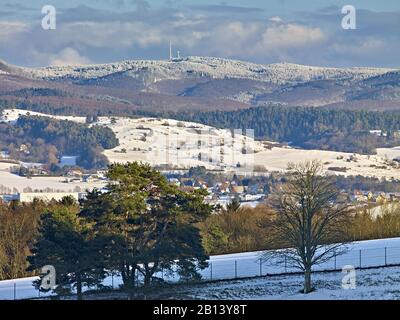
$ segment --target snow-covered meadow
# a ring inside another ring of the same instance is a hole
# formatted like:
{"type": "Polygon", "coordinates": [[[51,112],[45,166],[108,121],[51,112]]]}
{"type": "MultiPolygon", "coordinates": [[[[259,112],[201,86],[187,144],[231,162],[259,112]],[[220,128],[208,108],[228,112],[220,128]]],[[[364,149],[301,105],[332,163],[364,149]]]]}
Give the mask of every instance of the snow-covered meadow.
{"type": "MultiPolygon", "coordinates": [[[[116,123],[108,125],[115,133],[120,142],[119,146],[104,153],[111,162],[144,161],[152,165],[167,164],[185,169],[195,166],[203,166],[209,169],[222,169],[239,173],[256,172],[260,174],[285,171],[289,162],[297,163],[303,161],[318,159],[324,164],[327,174],[372,176],[380,178],[394,179],[400,179],[400,170],[395,169],[390,166],[390,161],[400,155],[399,149],[380,148],[378,155],[372,156],[330,151],[316,150],[308,150],[286,147],[270,141],[257,141],[248,136],[249,132],[238,132],[233,139],[230,130],[219,129],[196,123],[178,121],[169,119],[142,118],[138,119],[116,118],[116,123]],[[334,167],[339,168],[346,168],[345,172],[327,170],[334,167]]],[[[105,122],[105,118],[100,120],[105,122]]]]}
{"type": "MultiPolygon", "coordinates": [[[[377,155],[363,155],[340,152],[317,150],[307,150],[287,147],[270,141],[255,141],[251,135],[252,131],[236,131],[234,137],[229,129],[219,129],[197,123],[179,121],[171,119],[139,118],[138,119],[118,117],[113,118],[105,117],[100,117],[97,124],[106,126],[113,130],[119,140],[120,145],[113,149],[104,151],[105,156],[112,162],[142,161],[155,165],[165,164],[182,169],[188,169],[195,166],[203,166],[209,169],[223,170],[237,173],[266,174],[285,171],[289,162],[297,163],[303,161],[318,159],[324,164],[327,174],[347,175],[356,175],[389,179],[393,178],[400,179],[400,171],[391,166],[392,159],[400,157],[400,148],[380,148],[377,155]],[[334,172],[332,168],[345,168],[346,170],[334,172]]],[[[14,109],[4,110],[1,121],[15,122],[20,115],[26,115],[29,111],[14,109]]],[[[81,123],[85,122],[85,117],[57,116],[31,112],[30,114],[57,118],[81,123]]]]}
{"type": "Polygon", "coordinates": [[[4,186],[12,190],[16,190],[19,192],[24,192],[27,188],[33,190],[39,190],[44,191],[49,190],[53,190],[53,192],[74,192],[75,190],[79,190],[82,192],[96,188],[100,189],[106,185],[106,181],[84,182],[83,181],[75,182],[65,183],[65,178],[61,177],[38,177],[28,178],[19,176],[10,172],[11,167],[16,166],[15,164],[11,163],[0,163],[0,185],[4,186]]]}
{"type": "Polygon", "coordinates": [[[200,284],[196,286],[186,286],[177,290],[171,296],[175,298],[193,299],[238,300],[396,300],[400,299],[400,267],[384,267],[386,268],[367,269],[355,271],[355,288],[342,287],[342,282],[345,274],[340,271],[319,273],[314,273],[312,278],[315,291],[305,295],[299,292],[302,288],[304,278],[301,274],[293,275],[275,275],[251,279],[239,280],[200,284]]]}

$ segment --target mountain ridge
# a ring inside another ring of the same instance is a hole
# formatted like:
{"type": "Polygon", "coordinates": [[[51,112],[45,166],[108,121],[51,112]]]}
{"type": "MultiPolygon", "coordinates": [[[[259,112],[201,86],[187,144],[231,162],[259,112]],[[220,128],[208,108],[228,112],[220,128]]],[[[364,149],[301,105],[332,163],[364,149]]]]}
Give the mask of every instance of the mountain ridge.
{"type": "Polygon", "coordinates": [[[343,68],[309,66],[291,63],[258,64],[244,61],[220,58],[192,56],[178,60],[126,60],[112,63],[71,66],[60,66],[33,68],[19,68],[19,71],[33,78],[51,80],[69,79],[74,80],[85,80],[99,78],[119,73],[134,78],[148,76],[148,81],[173,80],[197,77],[208,77],[214,79],[248,79],[279,84],[317,80],[339,80],[352,79],[360,80],[390,72],[396,71],[400,69],[363,67],[343,68]]]}
{"type": "Polygon", "coordinates": [[[92,108],[93,112],[113,112],[113,110],[160,111],[190,111],[235,110],[257,106],[279,105],[283,107],[300,106],[326,107],[348,109],[386,110],[400,110],[400,70],[385,68],[339,68],[307,66],[290,63],[277,63],[266,65],[236,60],[207,57],[189,57],[177,60],[129,60],[105,64],[73,66],[31,68],[15,67],[0,60],[0,97],[8,105],[17,103],[21,106],[36,105],[46,105],[50,108],[58,108],[79,111],[92,108]]]}

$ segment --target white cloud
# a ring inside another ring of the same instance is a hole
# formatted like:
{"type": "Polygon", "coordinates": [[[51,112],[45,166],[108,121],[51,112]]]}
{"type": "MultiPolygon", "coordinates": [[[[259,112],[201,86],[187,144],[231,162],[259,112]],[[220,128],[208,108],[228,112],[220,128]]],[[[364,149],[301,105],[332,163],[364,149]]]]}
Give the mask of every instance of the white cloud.
{"type": "Polygon", "coordinates": [[[268,20],[272,22],[283,22],[283,19],[278,16],[272,16],[274,17],[270,17],[268,20]]]}
{"type": "Polygon", "coordinates": [[[308,49],[320,44],[326,40],[326,36],[323,31],[318,28],[297,24],[280,22],[279,24],[275,23],[271,24],[258,22],[247,23],[239,22],[232,22],[225,25],[218,26],[207,40],[209,42],[207,46],[212,48],[216,54],[227,56],[251,56],[257,58],[264,57],[278,61],[282,59],[288,59],[299,49],[308,49]]]}
{"type": "Polygon", "coordinates": [[[22,22],[16,21],[15,22],[11,21],[0,21],[0,37],[3,41],[4,40],[16,35],[16,34],[25,32],[29,30],[29,26],[26,24],[22,22]]]}
{"type": "Polygon", "coordinates": [[[360,57],[370,56],[375,55],[375,56],[380,55],[388,48],[386,44],[382,40],[373,38],[369,38],[359,42],[350,42],[350,41],[343,43],[335,43],[331,45],[331,49],[335,54],[339,56],[360,57]]]}
{"type": "Polygon", "coordinates": [[[204,40],[206,49],[207,48],[217,55],[230,57],[247,52],[252,47],[258,42],[257,36],[259,35],[262,26],[258,23],[231,22],[231,23],[224,24],[216,26],[215,29],[210,32],[210,36],[204,40]]]}
{"type": "MultiPolygon", "coordinates": [[[[139,12],[110,13],[100,9],[95,11],[77,9],[72,12],[64,11],[58,21],[57,30],[53,32],[44,31],[32,19],[29,24],[22,22],[0,21],[0,39],[8,44],[0,47],[0,57],[13,63],[29,65],[63,64],[68,63],[79,64],[91,61],[99,63],[134,57],[141,58],[166,58],[169,40],[173,43],[174,50],[179,49],[183,55],[194,55],[217,56],[267,63],[285,61],[298,63],[336,66],[345,65],[384,65],[388,62],[395,65],[399,50],[398,33],[393,34],[393,27],[383,29],[392,30],[392,34],[381,33],[371,34],[372,26],[365,30],[361,28],[352,34],[343,32],[339,27],[340,21],[334,25],[332,21],[336,21],[336,15],[328,21],[326,15],[318,15],[312,19],[299,17],[294,23],[284,12],[268,17],[262,17],[248,13],[239,17],[221,10],[215,15],[200,13],[180,7],[158,10],[152,8],[139,12]],[[384,60],[381,56],[382,52],[388,52],[384,60]]],[[[371,14],[369,21],[382,21],[371,14]]]]}
{"type": "Polygon", "coordinates": [[[49,59],[49,65],[54,66],[75,65],[80,65],[89,64],[91,63],[90,59],[87,58],[80,55],[78,51],[72,48],[65,48],[55,55],[51,55],[49,59]]]}
{"type": "Polygon", "coordinates": [[[323,32],[319,28],[315,28],[296,24],[283,24],[285,25],[280,25],[269,27],[266,29],[262,36],[264,46],[272,46],[279,49],[286,48],[306,46],[306,45],[318,43],[324,40],[325,36],[323,32]]]}
{"type": "Polygon", "coordinates": [[[163,33],[163,28],[158,26],[150,26],[142,22],[81,22],[77,23],[68,23],[63,25],[58,28],[59,36],[54,40],[57,44],[73,42],[79,46],[93,47],[98,48],[127,48],[135,46],[139,46],[141,48],[146,48],[152,45],[156,45],[165,42],[165,39],[163,33]]]}
{"type": "Polygon", "coordinates": [[[180,48],[184,52],[189,50],[199,55],[215,55],[227,57],[266,57],[277,60],[283,59],[288,60],[296,49],[311,47],[325,40],[325,35],[320,29],[298,24],[286,23],[248,22],[234,21],[226,23],[217,23],[210,25],[200,20],[180,17],[178,20],[185,23],[169,22],[161,22],[155,25],[140,21],[132,22],[79,22],[67,23],[59,27],[57,37],[52,39],[54,45],[61,49],[72,42],[76,48],[109,48],[126,50],[159,48],[166,46],[171,39],[175,48],[180,48]]]}

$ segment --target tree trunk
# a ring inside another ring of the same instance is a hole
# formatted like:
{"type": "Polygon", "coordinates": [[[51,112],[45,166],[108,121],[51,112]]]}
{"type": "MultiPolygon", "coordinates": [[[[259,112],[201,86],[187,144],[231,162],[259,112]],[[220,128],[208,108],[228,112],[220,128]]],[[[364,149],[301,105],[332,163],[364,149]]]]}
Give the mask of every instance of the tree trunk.
{"type": "Polygon", "coordinates": [[[77,273],[76,277],[77,293],[77,299],[79,300],[83,300],[82,290],[82,286],[81,275],[80,273],[77,273]]]}
{"type": "Polygon", "coordinates": [[[150,286],[151,282],[151,277],[152,277],[151,273],[146,270],[144,278],[144,286],[146,287],[150,286]]]}
{"type": "Polygon", "coordinates": [[[159,261],[158,261],[153,264],[153,267],[150,267],[149,263],[144,263],[144,286],[146,287],[150,286],[152,279],[152,278],[156,271],[158,267],[159,263],[159,261]]]}
{"type": "Polygon", "coordinates": [[[135,288],[136,284],[136,268],[135,268],[132,266],[130,277],[130,286],[131,288],[135,288]]]}
{"type": "Polygon", "coordinates": [[[122,278],[123,284],[126,285],[128,281],[128,276],[125,270],[125,265],[122,265],[120,268],[120,270],[122,278]]]}
{"type": "Polygon", "coordinates": [[[121,267],[121,273],[123,282],[123,286],[127,289],[131,289],[135,287],[135,268],[131,267],[131,266],[128,262],[121,267]]]}
{"type": "Polygon", "coordinates": [[[311,282],[311,267],[306,267],[306,269],[304,273],[304,288],[303,293],[306,294],[311,292],[312,291],[311,282]]]}

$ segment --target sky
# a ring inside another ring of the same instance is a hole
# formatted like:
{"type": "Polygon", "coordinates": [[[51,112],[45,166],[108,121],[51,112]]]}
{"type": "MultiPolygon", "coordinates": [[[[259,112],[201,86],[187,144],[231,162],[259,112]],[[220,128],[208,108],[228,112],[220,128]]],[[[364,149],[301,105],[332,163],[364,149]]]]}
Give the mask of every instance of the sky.
{"type": "Polygon", "coordinates": [[[209,56],[243,60],[264,64],[282,62],[288,62],[308,65],[338,67],[400,67],[400,0],[233,0],[229,1],[191,0],[0,0],[0,59],[12,64],[32,67],[105,63],[133,59],[169,59],[169,42],[172,41],[174,53],[179,50],[182,56],[209,56]],[[56,29],[44,30],[42,26],[42,7],[51,4],[56,10],[56,29]],[[352,5],[356,10],[356,29],[342,29],[343,16],[342,7],[346,5],[352,5]]]}

